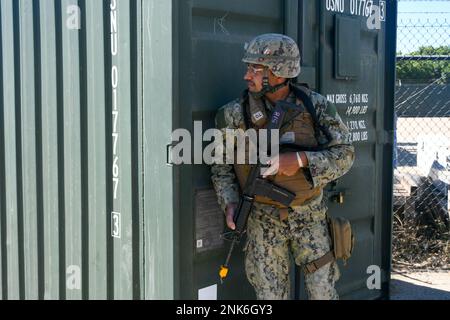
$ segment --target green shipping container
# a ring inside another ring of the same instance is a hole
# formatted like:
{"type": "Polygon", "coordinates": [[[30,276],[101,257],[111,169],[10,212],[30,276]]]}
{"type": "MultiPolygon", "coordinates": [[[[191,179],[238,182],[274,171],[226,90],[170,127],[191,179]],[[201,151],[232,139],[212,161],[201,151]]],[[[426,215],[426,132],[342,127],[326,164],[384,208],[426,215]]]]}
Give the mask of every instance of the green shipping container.
{"type": "MultiPolygon", "coordinates": [[[[167,165],[172,130],[183,127],[194,133],[194,121],[202,121],[203,131],[212,127],[216,109],[237,96],[244,89],[242,56],[244,43],[260,33],[276,32],[286,34],[298,41],[302,54],[302,72],[299,79],[334,102],[350,129],[356,149],[356,162],[349,174],[327,188],[331,215],[344,215],[352,221],[357,240],[355,250],[347,266],[341,266],[342,277],[336,286],[342,299],[369,299],[386,298],[389,292],[391,235],[393,108],[395,67],[396,1],[322,0],[50,0],[0,0],[0,297],[4,299],[196,299],[216,297],[220,299],[253,299],[255,294],[245,278],[242,251],[237,249],[231,262],[232,272],[224,286],[219,283],[217,272],[229,246],[219,237],[226,227],[212,188],[209,166],[203,165],[167,165]],[[372,265],[380,268],[381,289],[367,287],[372,265]],[[343,204],[334,201],[339,194],[343,195],[343,204]]],[[[292,298],[306,299],[301,271],[296,269],[293,277],[292,298]]]]}

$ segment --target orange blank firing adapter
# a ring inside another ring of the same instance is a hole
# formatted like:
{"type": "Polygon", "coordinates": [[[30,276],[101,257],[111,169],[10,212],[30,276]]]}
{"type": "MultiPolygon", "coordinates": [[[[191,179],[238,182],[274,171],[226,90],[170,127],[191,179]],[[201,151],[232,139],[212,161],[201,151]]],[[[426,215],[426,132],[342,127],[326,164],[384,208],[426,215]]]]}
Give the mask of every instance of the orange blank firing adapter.
{"type": "Polygon", "coordinates": [[[220,278],[222,279],[226,278],[229,270],[227,267],[223,266],[221,266],[219,273],[220,278]]]}

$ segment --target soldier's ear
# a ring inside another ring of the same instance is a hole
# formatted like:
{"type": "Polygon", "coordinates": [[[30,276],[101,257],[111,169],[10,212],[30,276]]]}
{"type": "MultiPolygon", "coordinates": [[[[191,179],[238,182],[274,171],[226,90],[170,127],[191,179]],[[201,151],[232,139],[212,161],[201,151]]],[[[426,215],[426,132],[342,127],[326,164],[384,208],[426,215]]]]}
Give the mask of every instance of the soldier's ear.
{"type": "Polygon", "coordinates": [[[285,78],[279,77],[274,75],[274,77],[276,81],[277,84],[281,84],[287,81],[287,79],[285,78]]]}

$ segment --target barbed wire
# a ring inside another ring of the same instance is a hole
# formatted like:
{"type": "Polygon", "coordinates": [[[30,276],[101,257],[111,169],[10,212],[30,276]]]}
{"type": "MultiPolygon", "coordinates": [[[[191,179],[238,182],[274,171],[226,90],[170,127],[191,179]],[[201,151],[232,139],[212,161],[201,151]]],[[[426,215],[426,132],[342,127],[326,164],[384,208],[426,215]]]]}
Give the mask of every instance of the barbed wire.
{"type": "Polygon", "coordinates": [[[427,18],[425,19],[418,18],[414,19],[408,18],[403,18],[405,19],[400,19],[399,18],[398,23],[399,28],[400,26],[405,27],[403,26],[412,27],[424,27],[422,26],[429,27],[450,27],[450,24],[447,18],[439,19],[438,18],[434,19],[427,18]],[[424,23],[430,24],[432,25],[423,25],[424,23]],[[402,25],[402,23],[407,23],[407,25],[402,25]]]}
{"type": "Polygon", "coordinates": [[[399,15],[404,14],[431,14],[435,15],[444,14],[450,14],[450,11],[446,12],[438,11],[440,12],[398,12],[399,15]]]}
{"type": "Polygon", "coordinates": [[[449,2],[449,0],[397,0],[400,2],[449,2]]]}
{"type": "Polygon", "coordinates": [[[449,14],[450,14],[450,10],[449,12],[398,12],[398,15],[405,14],[417,14],[432,15],[449,14]]]}

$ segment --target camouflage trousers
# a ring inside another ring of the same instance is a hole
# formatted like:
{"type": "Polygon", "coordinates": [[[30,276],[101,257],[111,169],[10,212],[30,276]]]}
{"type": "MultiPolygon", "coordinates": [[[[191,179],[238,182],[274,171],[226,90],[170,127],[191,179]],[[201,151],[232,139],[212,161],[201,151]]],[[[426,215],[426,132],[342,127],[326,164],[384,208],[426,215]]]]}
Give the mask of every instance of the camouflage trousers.
{"type": "MultiPolygon", "coordinates": [[[[289,299],[290,295],[290,279],[289,274],[291,262],[291,254],[296,264],[301,266],[321,257],[330,251],[331,242],[326,221],[326,207],[321,204],[312,204],[307,206],[297,207],[290,210],[287,220],[281,221],[279,217],[279,210],[271,206],[260,204],[256,204],[249,218],[247,230],[247,242],[245,246],[245,267],[248,280],[255,289],[258,299],[263,300],[268,299],[272,300],[289,299]]],[[[340,272],[335,261],[324,266],[313,273],[305,275],[306,290],[310,300],[335,300],[339,299],[334,283],[340,278],[340,272]]]]}

